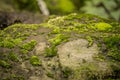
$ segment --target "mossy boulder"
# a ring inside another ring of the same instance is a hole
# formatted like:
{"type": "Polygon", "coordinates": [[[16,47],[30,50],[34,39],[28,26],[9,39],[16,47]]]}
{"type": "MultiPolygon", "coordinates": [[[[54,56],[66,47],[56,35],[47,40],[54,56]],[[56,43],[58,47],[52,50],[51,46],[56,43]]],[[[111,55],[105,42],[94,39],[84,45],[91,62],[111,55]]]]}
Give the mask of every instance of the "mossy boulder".
{"type": "Polygon", "coordinates": [[[44,23],[38,24],[15,24],[10,26],[5,29],[0,31],[0,76],[1,80],[55,80],[109,80],[120,79],[120,24],[116,22],[109,20],[104,19],[100,17],[88,14],[78,14],[74,13],[66,16],[59,16],[54,18],[50,18],[49,20],[44,23]]]}

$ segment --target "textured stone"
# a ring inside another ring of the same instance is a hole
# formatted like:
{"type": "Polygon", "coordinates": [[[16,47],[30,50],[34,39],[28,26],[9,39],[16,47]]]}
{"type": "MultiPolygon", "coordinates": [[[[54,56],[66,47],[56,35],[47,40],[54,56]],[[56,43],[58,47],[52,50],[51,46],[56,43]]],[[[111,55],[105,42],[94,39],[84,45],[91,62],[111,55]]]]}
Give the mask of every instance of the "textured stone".
{"type": "Polygon", "coordinates": [[[74,40],[66,43],[59,48],[58,52],[60,60],[61,65],[63,66],[72,67],[70,68],[75,67],[81,66],[80,65],[83,61],[84,60],[88,62],[92,62],[93,61],[93,57],[97,54],[98,54],[98,48],[96,44],[94,44],[90,47],[86,47],[88,46],[88,41],[84,39],[77,39],[79,40],[74,40]]]}

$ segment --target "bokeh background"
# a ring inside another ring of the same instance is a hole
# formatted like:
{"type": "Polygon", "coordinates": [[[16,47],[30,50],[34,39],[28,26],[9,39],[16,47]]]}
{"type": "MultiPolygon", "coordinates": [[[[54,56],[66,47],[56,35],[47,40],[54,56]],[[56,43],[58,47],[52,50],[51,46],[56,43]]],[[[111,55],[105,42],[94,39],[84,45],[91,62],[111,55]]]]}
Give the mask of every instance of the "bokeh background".
{"type": "MultiPolygon", "coordinates": [[[[47,7],[46,7],[48,10],[50,14],[48,15],[63,15],[76,12],[79,13],[88,13],[98,15],[104,18],[108,18],[118,21],[120,21],[120,0],[41,0],[44,1],[44,2],[47,7]]],[[[35,13],[40,13],[42,14],[40,7],[39,9],[38,1],[42,1],[40,0],[0,0],[0,11],[9,12],[21,12],[25,11],[35,13]]]]}

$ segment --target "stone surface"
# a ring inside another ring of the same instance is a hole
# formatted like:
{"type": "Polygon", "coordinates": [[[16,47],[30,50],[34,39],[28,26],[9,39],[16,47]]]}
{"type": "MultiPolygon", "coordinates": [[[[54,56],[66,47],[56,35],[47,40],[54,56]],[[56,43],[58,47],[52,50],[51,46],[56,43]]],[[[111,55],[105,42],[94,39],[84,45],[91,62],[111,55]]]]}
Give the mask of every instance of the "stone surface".
{"type": "Polygon", "coordinates": [[[91,47],[87,47],[88,45],[88,41],[84,39],[80,39],[76,40],[70,41],[66,43],[60,47],[59,46],[58,52],[60,60],[61,65],[64,66],[71,67],[69,68],[79,67],[82,62],[84,61],[89,62],[93,62],[93,57],[98,54],[98,48],[96,44],[94,43],[91,47]]]}
{"type": "Polygon", "coordinates": [[[37,46],[36,44],[35,51],[36,55],[38,55],[42,54],[47,46],[48,45],[44,42],[40,42],[40,44],[39,42],[37,46]]]}

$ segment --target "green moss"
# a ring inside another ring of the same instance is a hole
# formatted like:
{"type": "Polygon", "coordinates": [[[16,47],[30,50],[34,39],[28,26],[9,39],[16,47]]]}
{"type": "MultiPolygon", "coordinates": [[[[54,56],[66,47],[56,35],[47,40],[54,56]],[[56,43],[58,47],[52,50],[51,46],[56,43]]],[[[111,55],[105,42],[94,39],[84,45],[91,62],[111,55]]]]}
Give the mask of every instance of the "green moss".
{"type": "Polygon", "coordinates": [[[92,46],[93,42],[93,39],[89,36],[86,37],[86,38],[88,41],[89,42],[88,47],[92,46]]]}
{"type": "Polygon", "coordinates": [[[15,45],[19,45],[22,41],[22,39],[21,38],[17,38],[13,40],[13,42],[15,45]]]}
{"type": "Polygon", "coordinates": [[[30,51],[23,49],[21,49],[20,52],[24,54],[26,54],[30,51]]]}
{"type": "Polygon", "coordinates": [[[53,34],[57,34],[60,33],[60,29],[61,28],[58,27],[54,28],[52,32],[53,34]]]}
{"type": "Polygon", "coordinates": [[[19,59],[17,55],[15,53],[11,52],[10,54],[9,52],[8,58],[13,61],[19,61],[19,59]]]}
{"type": "Polygon", "coordinates": [[[64,25],[68,26],[69,25],[73,25],[70,23],[74,23],[78,22],[79,24],[83,23],[81,24],[88,24],[101,22],[105,22],[108,21],[100,17],[94,15],[88,14],[80,14],[72,13],[74,14],[70,14],[66,16],[58,17],[54,18],[49,20],[48,23],[51,24],[59,26],[64,26],[64,25]]]}
{"type": "Polygon", "coordinates": [[[5,41],[0,42],[0,45],[1,47],[10,48],[10,49],[15,47],[15,44],[12,42],[8,40],[3,40],[5,41]]]}
{"type": "Polygon", "coordinates": [[[9,63],[3,60],[0,60],[0,66],[4,67],[5,68],[10,68],[11,66],[9,63]]]}
{"type": "Polygon", "coordinates": [[[4,40],[0,42],[0,45],[1,47],[10,48],[10,49],[15,47],[15,46],[20,44],[22,41],[22,39],[21,38],[13,39],[10,37],[5,37],[7,38],[3,39],[4,40]]]}
{"type": "Polygon", "coordinates": [[[119,60],[120,62],[120,51],[119,47],[120,35],[115,35],[108,37],[104,38],[104,43],[105,43],[108,50],[108,51],[107,55],[111,57],[116,60],[119,60]]]}
{"type": "MultiPolygon", "coordinates": [[[[35,40],[31,40],[30,42],[26,43],[24,43],[24,44],[20,46],[20,48],[25,50],[30,51],[34,48],[37,43],[35,40]]],[[[22,51],[23,51],[23,50],[22,49],[22,51]]]]}
{"type": "MultiPolygon", "coordinates": [[[[0,47],[11,48],[9,49],[16,47],[17,45],[18,47],[21,42],[22,44],[22,41],[26,39],[31,33],[32,35],[32,31],[33,31],[39,28],[39,25],[33,24],[28,25],[30,24],[15,24],[13,25],[12,25],[8,27],[2,31],[0,33],[1,34],[0,37],[0,47]]],[[[28,45],[23,45],[23,47],[27,46],[28,45]]],[[[32,46],[34,45],[29,45],[32,46]]],[[[30,47],[29,48],[30,50],[30,47]]]]}
{"type": "Polygon", "coordinates": [[[62,42],[66,42],[68,40],[68,36],[63,35],[65,34],[59,34],[59,33],[55,35],[55,37],[48,40],[50,43],[50,47],[46,48],[45,51],[45,56],[48,57],[53,57],[57,55],[57,47],[56,49],[57,45],[58,45],[62,42]]]}
{"type": "Polygon", "coordinates": [[[45,56],[48,57],[53,57],[57,55],[57,50],[56,46],[50,46],[50,47],[45,49],[45,56]]]}
{"type": "Polygon", "coordinates": [[[54,38],[50,39],[49,38],[49,42],[53,45],[57,46],[58,45],[62,42],[67,41],[68,37],[63,34],[57,34],[54,38]]]}
{"type": "Polygon", "coordinates": [[[28,36],[32,35],[33,31],[37,30],[40,26],[39,24],[16,24],[12,25],[6,28],[2,31],[1,30],[1,34],[4,38],[8,37],[9,34],[9,37],[14,38],[12,39],[21,38],[23,40],[27,38],[28,36]]]}
{"type": "Polygon", "coordinates": [[[50,24],[53,24],[54,26],[57,25],[59,26],[63,24],[65,20],[64,21],[65,16],[61,17],[58,17],[51,19],[46,23],[50,24]]]}
{"type": "Polygon", "coordinates": [[[42,65],[42,61],[36,56],[32,56],[30,59],[30,63],[34,66],[38,66],[42,65]]]}
{"type": "Polygon", "coordinates": [[[53,33],[69,32],[74,32],[72,31],[79,33],[91,32],[104,31],[110,31],[114,28],[109,24],[108,25],[109,21],[110,20],[106,20],[97,16],[92,15],[88,14],[79,14],[73,13],[75,14],[71,14],[67,16],[57,17],[49,20],[47,23],[41,25],[51,28],[53,28],[53,33]]]}
{"type": "Polygon", "coordinates": [[[99,67],[100,66],[95,63],[85,63],[83,64],[79,67],[79,68],[74,71],[75,79],[79,79],[90,80],[99,80],[104,79],[104,77],[107,73],[107,75],[111,75],[111,74],[108,69],[108,73],[106,70],[106,72],[102,71],[103,70],[99,67]]]}
{"type": "Polygon", "coordinates": [[[110,24],[102,22],[97,23],[95,24],[95,28],[96,28],[101,31],[106,31],[107,30],[108,31],[113,28],[112,27],[110,24]]]}
{"type": "Polygon", "coordinates": [[[9,77],[7,76],[9,78],[4,80],[12,80],[10,79],[15,80],[17,80],[15,79],[20,80],[25,80],[24,76],[22,75],[12,73],[9,77]]]}
{"type": "MultiPolygon", "coordinates": [[[[30,30],[28,29],[34,30],[38,29],[40,26],[37,24],[16,24],[12,25],[5,29],[4,31],[11,31],[15,32],[19,30],[17,29],[21,29],[23,30],[26,29],[30,30]],[[22,29],[22,28],[23,28],[24,29],[22,29]]],[[[22,30],[20,30],[20,31],[21,31],[22,30]]]]}
{"type": "Polygon", "coordinates": [[[46,75],[51,78],[54,78],[54,74],[50,73],[52,72],[47,72],[47,74],[46,75]]]}
{"type": "Polygon", "coordinates": [[[67,78],[72,75],[73,72],[72,71],[69,67],[66,67],[62,69],[63,77],[66,78],[67,78]]]}
{"type": "Polygon", "coordinates": [[[108,21],[106,20],[105,19],[95,15],[89,14],[83,14],[71,13],[73,14],[69,14],[69,15],[65,17],[65,20],[73,20],[73,21],[78,19],[79,21],[82,20],[86,22],[86,23],[90,23],[93,22],[91,23],[97,22],[108,21]]]}
{"type": "Polygon", "coordinates": [[[98,56],[94,56],[94,59],[98,61],[105,61],[106,57],[104,55],[100,54],[96,55],[98,56]]]}

